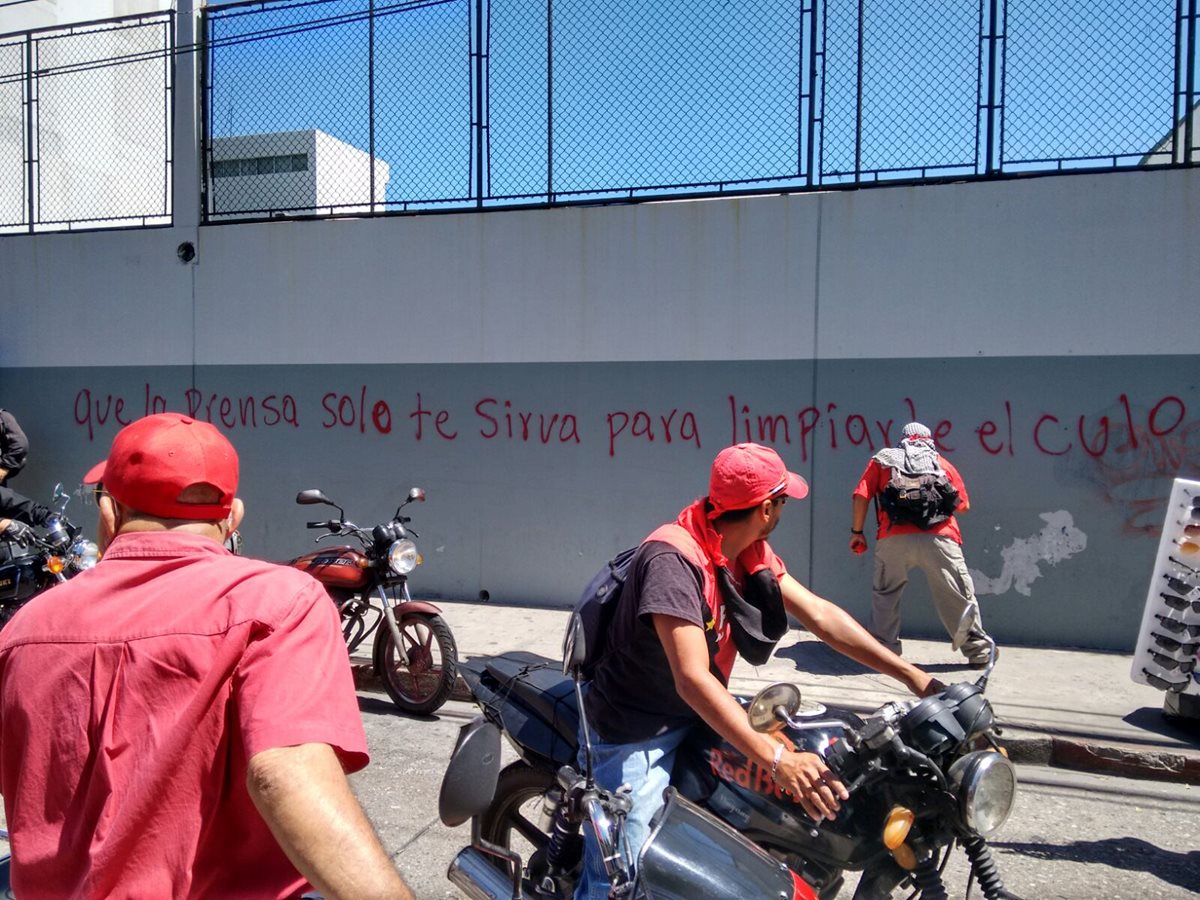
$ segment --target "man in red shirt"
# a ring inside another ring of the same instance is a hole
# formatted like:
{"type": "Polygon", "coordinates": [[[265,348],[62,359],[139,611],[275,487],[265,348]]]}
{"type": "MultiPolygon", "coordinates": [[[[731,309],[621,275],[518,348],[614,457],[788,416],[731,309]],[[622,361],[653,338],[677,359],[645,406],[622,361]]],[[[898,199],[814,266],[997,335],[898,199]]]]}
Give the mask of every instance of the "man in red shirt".
{"type": "Polygon", "coordinates": [[[345,773],[367,765],[366,743],[336,611],[318,582],[295,570],[229,554],[221,544],[242,518],[236,451],[211,424],[170,413],[143,418],[118,432],[107,459],[86,475],[86,483],[98,483],[100,565],[30,602],[0,634],[0,783],[11,840],[14,891],[20,897],[294,897],[314,886],[330,897],[412,898],[351,792],[345,773]]]}
{"type": "Polygon", "coordinates": [[[900,602],[911,568],[919,568],[925,573],[937,613],[950,636],[953,649],[961,651],[973,668],[984,668],[990,655],[990,639],[984,630],[972,580],[962,554],[962,535],[954,514],[969,510],[968,492],[956,468],[937,452],[929,428],[915,421],[904,426],[900,447],[883,449],[871,459],[853,493],[850,550],[859,555],[867,549],[864,527],[869,503],[875,498],[877,521],[871,635],[898,655],[902,652],[900,602]],[[934,474],[942,471],[959,494],[956,508],[929,526],[893,521],[880,501],[894,467],[913,474],[934,474]]]}

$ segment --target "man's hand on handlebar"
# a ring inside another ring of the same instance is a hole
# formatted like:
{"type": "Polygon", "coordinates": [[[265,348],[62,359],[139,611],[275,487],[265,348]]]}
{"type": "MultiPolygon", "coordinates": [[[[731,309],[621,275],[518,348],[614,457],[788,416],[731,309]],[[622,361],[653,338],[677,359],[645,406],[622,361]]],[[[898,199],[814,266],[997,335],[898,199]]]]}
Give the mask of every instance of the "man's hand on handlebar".
{"type": "Polygon", "coordinates": [[[818,754],[806,752],[784,752],[780,759],[775,778],[783,790],[799,801],[807,814],[816,821],[826,818],[833,820],[840,808],[840,801],[848,799],[849,794],[841,780],[831,771],[818,754]]]}
{"type": "Polygon", "coordinates": [[[30,527],[21,522],[11,519],[2,520],[4,524],[0,531],[0,538],[6,540],[24,544],[28,542],[32,534],[30,527]]]}

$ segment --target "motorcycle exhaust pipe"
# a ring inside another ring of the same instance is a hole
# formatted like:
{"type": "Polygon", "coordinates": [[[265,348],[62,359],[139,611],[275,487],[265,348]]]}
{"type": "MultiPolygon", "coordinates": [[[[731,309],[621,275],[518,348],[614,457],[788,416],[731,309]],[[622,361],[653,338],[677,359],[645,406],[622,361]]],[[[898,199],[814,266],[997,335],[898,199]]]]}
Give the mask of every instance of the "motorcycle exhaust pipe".
{"type": "Polygon", "coordinates": [[[495,864],[499,861],[496,857],[487,855],[474,847],[465,847],[453,860],[447,872],[448,880],[464,894],[473,900],[514,900],[514,897],[525,899],[530,896],[523,891],[515,895],[512,878],[495,864]]]}

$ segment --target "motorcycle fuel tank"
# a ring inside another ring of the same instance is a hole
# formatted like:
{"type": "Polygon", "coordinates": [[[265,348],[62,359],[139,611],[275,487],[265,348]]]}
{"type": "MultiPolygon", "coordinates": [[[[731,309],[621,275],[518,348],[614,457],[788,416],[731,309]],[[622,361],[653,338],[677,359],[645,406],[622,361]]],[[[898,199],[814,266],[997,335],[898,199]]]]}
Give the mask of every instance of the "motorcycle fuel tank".
{"type": "Polygon", "coordinates": [[[311,575],[329,588],[356,589],[367,586],[371,579],[371,575],[368,558],[361,552],[350,546],[338,546],[311,551],[292,560],[288,564],[311,575]]]}
{"type": "Polygon", "coordinates": [[[46,577],[42,572],[43,562],[41,556],[26,556],[0,562],[0,605],[19,604],[28,600],[42,588],[46,577]]]}
{"type": "MultiPolygon", "coordinates": [[[[776,785],[769,770],[748,759],[733,746],[711,734],[704,741],[684,742],[671,780],[685,797],[701,804],[758,844],[805,856],[839,868],[864,863],[875,851],[865,842],[846,810],[834,821],[815,826],[800,804],[776,785]]],[[[833,725],[810,730],[785,729],[779,733],[789,750],[824,754],[826,749],[841,740],[846,728],[861,728],[862,720],[850,710],[830,708],[820,719],[845,722],[844,728],[833,725]]]]}

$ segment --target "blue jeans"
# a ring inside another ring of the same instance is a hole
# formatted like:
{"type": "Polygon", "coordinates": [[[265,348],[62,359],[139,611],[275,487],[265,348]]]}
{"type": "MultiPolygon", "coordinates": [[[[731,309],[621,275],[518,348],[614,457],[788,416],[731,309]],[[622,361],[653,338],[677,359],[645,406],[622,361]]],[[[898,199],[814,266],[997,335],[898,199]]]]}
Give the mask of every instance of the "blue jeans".
{"type": "MultiPolygon", "coordinates": [[[[649,834],[649,821],[663,806],[662,794],[668,784],[677,748],[691,728],[685,725],[641,742],[621,744],[600,743],[593,734],[592,754],[595,781],[601,787],[612,792],[627,782],[632,788],[632,808],[626,820],[625,837],[634,863],[649,834]]],[[[582,874],[575,892],[575,900],[606,900],[610,888],[599,848],[585,823],[584,863],[582,874]]],[[[582,772],[586,763],[581,732],[577,761],[582,772]]]]}

